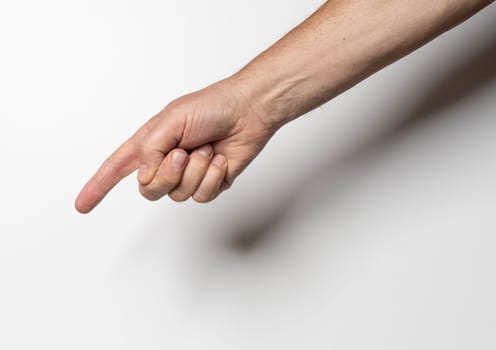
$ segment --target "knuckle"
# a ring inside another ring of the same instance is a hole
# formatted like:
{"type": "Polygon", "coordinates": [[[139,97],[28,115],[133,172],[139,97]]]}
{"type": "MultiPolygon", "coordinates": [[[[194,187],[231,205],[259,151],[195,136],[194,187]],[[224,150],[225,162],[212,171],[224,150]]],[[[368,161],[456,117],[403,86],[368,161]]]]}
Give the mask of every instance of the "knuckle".
{"type": "Polygon", "coordinates": [[[149,152],[154,147],[151,147],[148,134],[139,141],[138,146],[139,151],[143,154],[145,154],[149,152]]]}
{"type": "Polygon", "coordinates": [[[142,196],[146,199],[150,201],[156,201],[161,198],[160,195],[159,195],[153,191],[151,191],[142,186],[140,186],[139,191],[142,196]]]}
{"type": "Polygon", "coordinates": [[[167,104],[163,110],[166,113],[172,113],[177,112],[181,105],[181,99],[180,97],[171,101],[167,104]]]}
{"type": "Polygon", "coordinates": [[[161,188],[163,190],[167,192],[168,192],[172,189],[177,186],[181,178],[177,177],[167,176],[169,177],[163,177],[157,180],[157,186],[161,188]]]}
{"type": "Polygon", "coordinates": [[[181,171],[177,171],[171,167],[171,168],[166,170],[166,171],[161,172],[157,172],[157,173],[153,181],[154,181],[154,186],[155,186],[162,189],[168,189],[170,190],[174,188],[180,182],[182,173],[181,171]]]}
{"type": "Polygon", "coordinates": [[[193,196],[193,198],[196,202],[201,203],[207,203],[211,200],[210,197],[212,196],[206,196],[205,194],[198,192],[196,192],[193,196]]]}
{"type": "Polygon", "coordinates": [[[106,172],[108,172],[112,177],[119,176],[120,176],[120,174],[117,170],[116,165],[115,166],[116,162],[115,155],[112,155],[106,159],[105,160],[102,164],[100,168],[106,172]]]}
{"type": "Polygon", "coordinates": [[[178,190],[175,190],[169,193],[169,197],[173,200],[177,202],[181,202],[186,201],[189,197],[188,195],[178,190]]]}

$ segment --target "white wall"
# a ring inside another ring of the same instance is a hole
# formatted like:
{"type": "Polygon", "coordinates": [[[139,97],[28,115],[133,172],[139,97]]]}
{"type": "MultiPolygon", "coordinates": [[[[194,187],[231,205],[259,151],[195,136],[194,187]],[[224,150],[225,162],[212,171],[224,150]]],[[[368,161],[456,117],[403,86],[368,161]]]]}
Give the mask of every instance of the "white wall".
{"type": "Polygon", "coordinates": [[[147,119],[174,98],[231,74],[316,9],[323,1],[122,1],[80,1],[4,1],[0,6],[0,153],[2,162],[0,208],[0,349],[168,349],[494,349],[496,320],[496,219],[495,212],[496,184],[496,5],[490,7],[461,26],[281,130],[229,191],[207,206],[191,202],[178,204],[167,199],[151,203],[139,196],[134,175],[124,181],[88,217],[76,213],[72,204],[80,188],[107,155],[147,119]]]}

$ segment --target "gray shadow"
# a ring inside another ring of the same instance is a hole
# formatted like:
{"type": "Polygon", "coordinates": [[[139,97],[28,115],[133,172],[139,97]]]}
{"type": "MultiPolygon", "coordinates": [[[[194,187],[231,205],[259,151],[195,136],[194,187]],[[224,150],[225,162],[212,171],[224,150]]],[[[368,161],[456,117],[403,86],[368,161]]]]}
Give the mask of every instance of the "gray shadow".
{"type": "MultiPolygon", "coordinates": [[[[264,243],[275,232],[277,227],[286,219],[294,205],[308,190],[315,181],[325,179],[326,193],[332,193],[333,200],[339,199],[339,191],[345,191],[352,184],[353,170],[358,162],[372,162],[375,155],[384,151],[390,147],[394,141],[405,136],[410,130],[419,124],[438,118],[438,113],[448,108],[452,108],[462,101],[470,98],[482,89],[496,80],[496,44],[495,35],[482,46],[445,73],[435,78],[426,91],[413,101],[409,110],[399,112],[393,110],[387,119],[393,121],[392,125],[388,128],[357,145],[337,159],[329,161],[318,168],[313,169],[293,190],[286,194],[274,199],[270,210],[263,217],[254,219],[251,215],[249,220],[240,217],[235,226],[227,227],[231,234],[222,243],[229,249],[241,253],[249,253],[264,243]]],[[[481,38],[487,37],[487,30],[481,38]]],[[[494,24],[490,31],[495,32],[494,24]]],[[[311,207],[319,206],[315,202],[311,207]]],[[[326,194],[326,199],[331,197],[326,194]]],[[[423,84],[426,79],[422,78],[423,84]]]]}

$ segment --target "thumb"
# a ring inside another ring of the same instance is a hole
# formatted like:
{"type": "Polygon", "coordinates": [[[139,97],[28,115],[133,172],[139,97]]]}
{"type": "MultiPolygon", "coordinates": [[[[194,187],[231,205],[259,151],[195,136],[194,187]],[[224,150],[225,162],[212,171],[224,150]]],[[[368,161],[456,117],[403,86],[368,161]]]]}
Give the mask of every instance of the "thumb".
{"type": "Polygon", "coordinates": [[[180,118],[165,113],[155,116],[156,120],[151,124],[147,133],[142,139],[139,148],[139,154],[140,164],[138,174],[138,180],[142,185],[146,185],[151,182],[161,163],[169,151],[173,149],[180,141],[184,127],[184,121],[180,118]]]}

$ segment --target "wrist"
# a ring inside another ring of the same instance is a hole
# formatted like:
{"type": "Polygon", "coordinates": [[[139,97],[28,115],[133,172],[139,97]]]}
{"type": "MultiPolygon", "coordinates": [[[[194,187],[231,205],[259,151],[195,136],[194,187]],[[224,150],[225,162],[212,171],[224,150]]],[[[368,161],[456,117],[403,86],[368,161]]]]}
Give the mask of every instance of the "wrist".
{"type": "Polygon", "coordinates": [[[294,105],[295,101],[289,98],[291,94],[291,90],[295,83],[277,79],[271,75],[254,73],[242,70],[227,78],[231,87],[239,94],[240,98],[253,114],[270,130],[274,132],[285,124],[298,116],[297,109],[294,105]]]}

